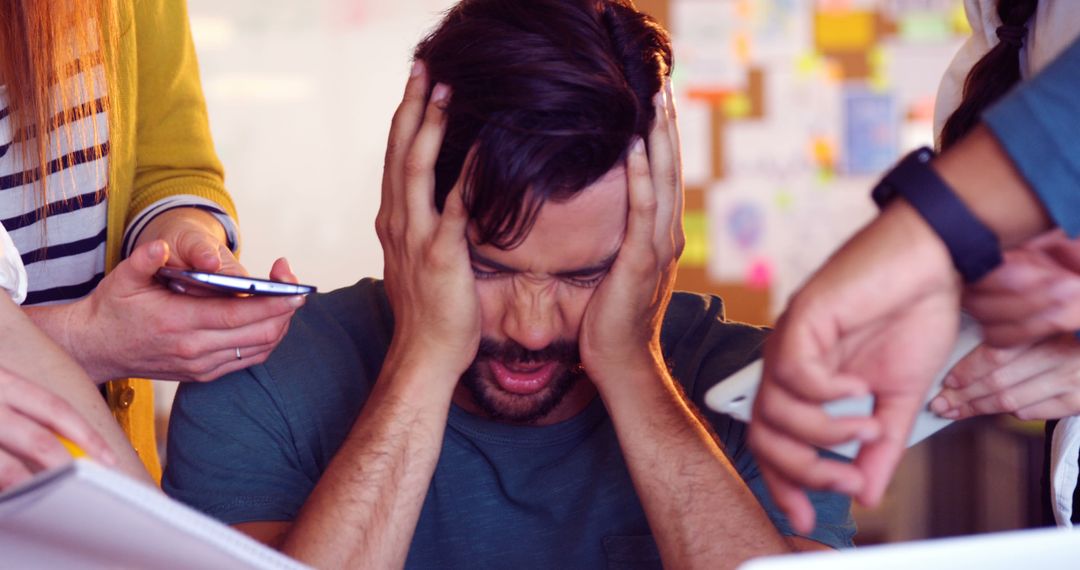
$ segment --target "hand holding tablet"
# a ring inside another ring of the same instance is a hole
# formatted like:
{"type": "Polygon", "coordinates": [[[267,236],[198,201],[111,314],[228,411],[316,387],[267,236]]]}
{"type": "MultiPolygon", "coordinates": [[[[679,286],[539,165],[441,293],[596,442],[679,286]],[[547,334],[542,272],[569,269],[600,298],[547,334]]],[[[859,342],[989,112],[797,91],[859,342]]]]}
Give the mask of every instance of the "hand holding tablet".
{"type": "MultiPolygon", "coordinates": [[[[705,403],[712,410],[729,415],[743,422],[749,422],[754,402],[761,380],[763,361],[759,359],[719,383],[705,394],[705,403]]],[[[961,359],[982,342],[981,330],[976,322],[966,315],[961,315],[961,326],[953,350],[925,397],[927,403],[939,392],[946,373],[961,359]]],[[[941,418],[925,407],[917,416],[907,446],[913,445],[950,424],[952,420],[941,418]]],[[[824,409],[834,416],[869,416],[873,409],[873,397],[866,396],[859,398],[851,398],[834,401],[826,405],[824,409]]],[[[853,459],[860,448],[858,442],[853,441],[830,448],[834,452],[853,459]]]]}

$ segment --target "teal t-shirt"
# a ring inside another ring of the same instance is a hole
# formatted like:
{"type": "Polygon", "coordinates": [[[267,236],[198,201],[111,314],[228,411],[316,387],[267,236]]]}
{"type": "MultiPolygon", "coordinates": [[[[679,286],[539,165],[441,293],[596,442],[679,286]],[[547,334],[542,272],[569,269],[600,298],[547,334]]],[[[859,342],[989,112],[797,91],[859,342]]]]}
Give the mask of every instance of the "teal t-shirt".
{"type": "MultiPolygon", "coordinates": [[[[294,318],[288,336],[267,362],[210,383],[181,385],[169,428],[168,459],[162,486],[169,495],[230,524],[255,521],[292,521],[350,430],[375,381],[391,339],[393,323],[381,282],[366,279],[351,287],[312,297],[294,318]]],[[[441,453],[416,529],[406,565],[410,568],[659,568],[659,555],[604,404],[598,397],[584,412],[565,422],[543,427],[513,426],[479,418],[452,406],[441,453]]],[[[704,391],[758,356],[765,330],[724,321],[720,299],[677,292],[668,308],[661,340],[674,375],[713,426],[733,464],[782,534],[794,534],[770,498],[745,442],[746,425],[702,407],[704,391]]],[[[834,547],[850,546],[855,529],[847,497],[815,492],[818,526],[811,538],[834,547]]]]}

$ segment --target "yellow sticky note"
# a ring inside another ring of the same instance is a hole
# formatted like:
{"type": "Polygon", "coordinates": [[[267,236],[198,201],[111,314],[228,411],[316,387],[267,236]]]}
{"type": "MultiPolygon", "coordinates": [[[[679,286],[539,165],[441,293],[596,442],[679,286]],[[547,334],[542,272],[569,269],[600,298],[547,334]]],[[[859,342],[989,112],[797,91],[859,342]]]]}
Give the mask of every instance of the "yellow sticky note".
{"type": "Polygon", "coordinates": [[[723,105],[724,115],[729,118],[735,119],[748,117],[751,113],[753,105],[751,100],[746,94],[738,93],[725,98],[723,105]]]}
{"type": "Polygon", "coordinates": [[[821,11],[816,13],[814,18],[815,38],[818,50],[825,53],[842,53],[861,52],[871,48],[876,41],[876,20],[874,12],[861,10],[851,11],[821,11]]]}
{"type": "Polygon", "coordinates": [[[87,457],[87,454],[77,445],[63,436],[57,435],[59,441],[72,456],[74,458],[82,458],[87,457]]]}
{"type": "Polygon", "coordinates": [[[686,240],[683,254],[680,260],[680,264],[685,267],[703,268],[707,265],[709,254],[709,241],[707,217],[705,211],[688,211],[684,213],[683,222],[686,240]]]}

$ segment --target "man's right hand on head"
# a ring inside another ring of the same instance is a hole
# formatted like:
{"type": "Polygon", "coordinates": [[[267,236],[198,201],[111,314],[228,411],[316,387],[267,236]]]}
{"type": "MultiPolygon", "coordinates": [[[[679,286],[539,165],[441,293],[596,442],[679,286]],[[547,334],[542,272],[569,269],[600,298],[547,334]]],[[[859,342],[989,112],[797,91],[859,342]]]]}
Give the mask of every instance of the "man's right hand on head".
{"type": "Polygon", "coordinates": [[[384,273],[386,289],[395,318],[395,332],[388,360],[410,366],[434,366],[441,372],[449,370],[463,373],[474,359],[480,339],[480,312],[466,238],[468,217],[462,196],[461,182],[450,192],[441,215],[435,207],[435,169],[447,123],[446,107],[451,95],[448,85],[437,84],[428,96],[429,78],[425,65],[418,61],[414,66],[402,100],[393,119],[385,158],[381,205],[376,222],[376,228],[384,253],[384,273]]]}

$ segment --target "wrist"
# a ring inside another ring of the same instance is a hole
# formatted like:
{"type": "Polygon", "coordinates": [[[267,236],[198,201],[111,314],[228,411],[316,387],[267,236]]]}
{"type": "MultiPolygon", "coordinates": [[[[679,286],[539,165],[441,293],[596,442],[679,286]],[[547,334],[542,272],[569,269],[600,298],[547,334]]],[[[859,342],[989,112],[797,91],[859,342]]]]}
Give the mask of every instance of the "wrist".
{"type": "Polygon", "coordinates": [[[159,239],[164,239],[169,242],[168,236],[186,229],[194,230],[215,237],[224,245],[227,241],[227,237],[224,227],[212,214],[199,208],[186,206],[168,210],[159,214],[151,220],[139,234],[135,240],[134,247],[159,239]]]}
{"type": "Polygon", "coordinates": [[[618,358],[611,358],[598,362],[591,362],[584,358],[585,373],[596,386],[602,397],[606,400],[609,394],[620,392],[634,394],[643,386],[657,385],[658,379],[668,376],[667,367],[660,347],[651,345],[629,354],[623,354],[618,358]]]}
{"type": "Polygon", "coordinates": [[[432,358],[426,351],[412,352],[403,349],[397,350],[392,346],[384,362],[376,384],[414,402],[446,403],[448,408],[454,390],[463,372],[448,366],[437,358],[432,358]]]}
{"type": "Polygon", "coordinates": [[[908,154],[892,169],[882,179],[873,190],[872,195],[878,206],[882,208],[901,197],[914,209],[945,247],[954,267],[968,284],[976,282],[1002,263],[1002,254],[998,238],[971,210],[931,165],[934,154],[929,148],[922,148],[908,154]]]}

